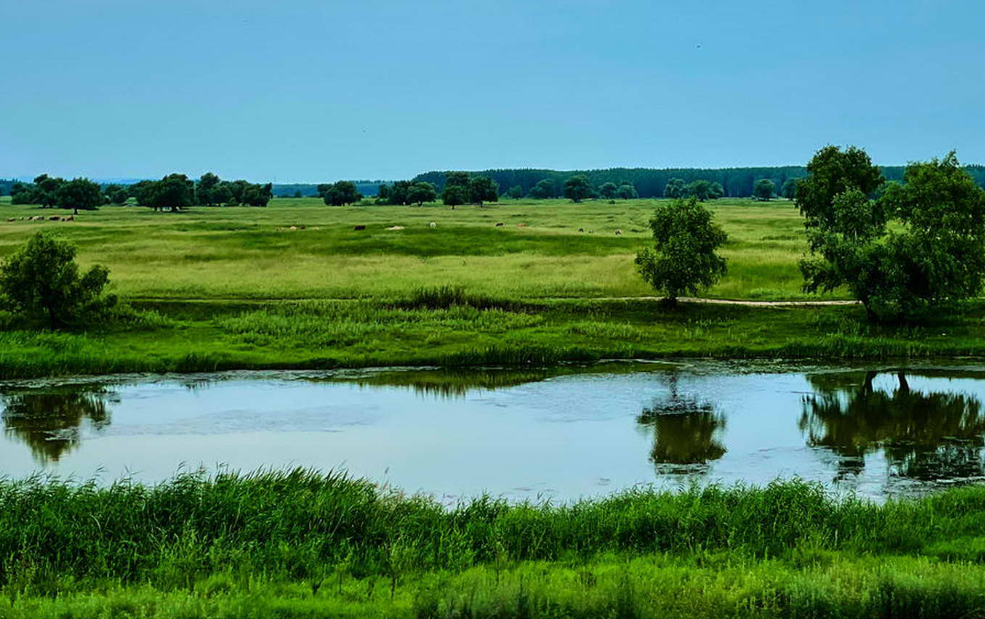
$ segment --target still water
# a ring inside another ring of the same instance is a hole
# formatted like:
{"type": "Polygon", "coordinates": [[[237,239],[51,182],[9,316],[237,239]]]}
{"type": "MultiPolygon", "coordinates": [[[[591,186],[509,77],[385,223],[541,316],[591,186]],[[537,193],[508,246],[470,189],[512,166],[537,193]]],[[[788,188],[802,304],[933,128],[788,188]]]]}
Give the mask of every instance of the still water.
{"type": "Polygon", "coordinates": [[[182,470],[226,468],[249,471],[261,468],[295,466],[344,470],[412,492],[424,492],[446,502],[484,492],[513,499],[573,499],[643,485],[661,488],[708,482],[765,484],[778,477],[798,477],[877,499],[984,480],[983,449],[985,445],[985,367],[791,368],[709,363],[617,364],[548,370],[453,372],[425,369],[352,373],[266,372],[173,376],[130,376],[60,381],[0,382],[0,474],[20,478],[39,470],[61,476],[110,482],[125,476],[148,482],[164,480],[182,470]]]}

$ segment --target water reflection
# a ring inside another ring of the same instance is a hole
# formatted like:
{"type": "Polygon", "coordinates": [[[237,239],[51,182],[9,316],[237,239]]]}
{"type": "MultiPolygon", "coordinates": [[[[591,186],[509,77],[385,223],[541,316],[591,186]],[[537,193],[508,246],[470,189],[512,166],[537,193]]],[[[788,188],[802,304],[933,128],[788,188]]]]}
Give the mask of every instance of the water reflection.
{"type": "Polygon", "coordinates": [[[416,394],[443,399],[453,399],[462,398],[474,391],[500,389],[541,381],[551,376],[561,374],[559,370],[550,371],[546,369],[518,370],[499,369],[479,370],[421,370],[391,371],[352,377],[341,376],[331,380],[335,382],[353,382],[364,387],[394,386],[412,389],[416,394]]]}
{"type": "Polygon", "coordinates": [[[110,424],[110,416],[107,403],[118,401],[115,393],[104,385],[96,384],[88,384],[18,390],[0,395],[0,403],[3,407],[0,417],[4,422],[6,436],[15,438],[28,445],[35,460],[43,465],[56,462],[65,454],[80,445],[82,425],[88,422],[97,432],[110,424]]]}
{"type": "Polygon", "coordinates": [[[985,418],[978,397],[956,392],[924,392],[911,389],[905,372],[896,372],[895,387],[890,390],[874,388],[877,371],[852,374],[853,383],[845,384],[824,375],[806,377],[817,393],[804,397],[800,428],[807,433],[809,445],[829,449],[839,455],[839,477],[844,478],[858,473],[864,468],[866,455],[882,449],[893,474],[920,481],[976,478],[985,475],[981,451],[985,443],[985,418]]]}
{"type": "Polygon", "coordinates": [[[637,420],[640,425],[653,433],[653,442],[650,454],[650,460],[659,472],[704,472],[709,462],[721,458],[727,451],[722,441],[722,436],[726,423],[724,415],[717,413],[713,404],[701,400],[691,394],[681,392],[677,374],[670,374],[666,379],[668,389],[666,394],[655,398],[651,406],[644,408],[637,420]]]}

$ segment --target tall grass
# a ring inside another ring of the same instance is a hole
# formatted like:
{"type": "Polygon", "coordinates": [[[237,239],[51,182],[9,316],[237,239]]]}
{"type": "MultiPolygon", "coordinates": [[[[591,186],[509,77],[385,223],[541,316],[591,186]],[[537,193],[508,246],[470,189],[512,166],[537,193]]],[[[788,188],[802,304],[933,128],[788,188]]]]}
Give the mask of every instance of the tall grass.
{"type": "Polygon", "coordinates": [[[123,481],[108,487],[38,478],[0,481],[0,586],[36,595],[108,579],[125,583],[148,583],[163,589],[188,586],[217,572],[245,578],[252,574],[291,581],[327,578],[341,569],[356,577],[394,577],[410,570],[464,570],[477,566],[536,560],[584,561],[612,552],[631,557],[659,552],[683,556],[720,551],[757,559],[790,557],[793,551],[847,551],[871,554],[931,555],[952,560],[980,560],[985,557],[982,544],[954,544],[955,540],[977,538],[985,528],[985,488],[966,488],[916,502],[891,502],[880,506],[852,499],[834,500],[820,486],[793,481],[756,488],[693,488],[676,494],[636,490],[570,505],[516,504],[481,496],[448,510],[427,497],[407,496],[343,474],[297,471],[215,475],[185,474],[155,488],[123,481]]]}

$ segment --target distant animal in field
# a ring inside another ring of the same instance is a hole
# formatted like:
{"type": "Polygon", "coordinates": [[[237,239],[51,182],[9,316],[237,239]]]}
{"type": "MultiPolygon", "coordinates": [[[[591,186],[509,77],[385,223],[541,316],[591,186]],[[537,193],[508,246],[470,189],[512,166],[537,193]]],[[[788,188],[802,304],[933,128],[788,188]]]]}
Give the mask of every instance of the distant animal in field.
{"type": "Polygon", "coordinates": [[[10,218],[6,221],[11,222],[13,222],[17,220],[14,218],[10,218]]]}
{"type": "Polygon", "coordinates": [[[298,229],[298,227],[296,226],[290,226],[289,229],[291,231],[297,231],[298,229]]]}
{"type": "Polygon", "coordinates": [[[434,222],[430,222],[429,226],[431,229],[435,229],[437,226],[438,225],[434,222]]]}
{"type": "Polygon", "coordinates": [[[594,233],[594,230],[588,230],[590,231],[587,233],[592,234],[594,233]]]}
{"type": "Polygon", "coordinates": [[[503,221],[495,224],[496,227],[503,227],[504,225],[503,221]]]}
{"type": "Polygon", "coordinates": [[[58,216],[50,216],[48,219],[51,221],[60,221],[62,217],[58,216]]]}
{"type": "Polygon", "coordinates": [[[367,226],[363,225],[356,225],[355,227],[354,225],[354,230],[357,231],[365,230],[367,226]]]}
{"type": "Polygon", "coordinates": [[[579,233],[583,233],[585,232],[584,228],[579,228],[578,231],[579,233]]]}
{"type": "Polygon", "coordinates": [[[521,224],[518,224],[518,228],[523,228],[527,227],[527,224],[523,223],[519,223],[521,224]]]}
{"type": "Polygon", "coordinates": [[[391,227],[386,228],[387,231],[397,231],[405,229],[405,227],[403,226],[396,225],[391,227]]]}
{"type": "Polygon", "coordinates": [[[616,230],[615,233],[615,235],[620,236],[622,235],[622,231],[620,230],[616,230]]]}

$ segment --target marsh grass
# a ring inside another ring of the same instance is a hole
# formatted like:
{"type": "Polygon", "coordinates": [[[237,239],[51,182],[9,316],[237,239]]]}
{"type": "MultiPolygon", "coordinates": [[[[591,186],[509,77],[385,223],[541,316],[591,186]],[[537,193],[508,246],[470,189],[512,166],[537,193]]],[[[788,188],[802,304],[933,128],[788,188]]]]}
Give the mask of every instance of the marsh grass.
{"type": "Polygon", "coordinates": [[[191,617],[252,605],[288,608],[277,616],[309,616],[318,609],[424,617],[605,616],[656,617],[685,613],[689,616],[887,616],[956,616],[982,608],[985,574],[982,562],[985,488],[959,488],[926,499],[875,504],[851,498],[833,499],[820,486],[796,481],[775,482],[765,487],[693,487],[674,493],[638,489],[566,505],[514,503],[481,496],[447,508],[424,496],[410,496],[343,474],[295,470],[252,473],[184,474],[154,488],[125,481],[107,487],[38,477],[0,482],[0,594],[9,597],[12,616],[91,616],[93,603],[132,605],[152,616],[171,605],[199,603],[191,617]],[[73,614],[46,614],[72,607],[73,614]],[[147,604],[156,593],[159,605],[147,604]]]}

